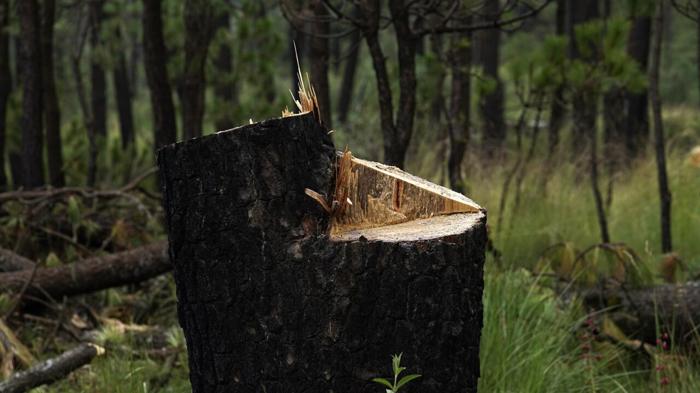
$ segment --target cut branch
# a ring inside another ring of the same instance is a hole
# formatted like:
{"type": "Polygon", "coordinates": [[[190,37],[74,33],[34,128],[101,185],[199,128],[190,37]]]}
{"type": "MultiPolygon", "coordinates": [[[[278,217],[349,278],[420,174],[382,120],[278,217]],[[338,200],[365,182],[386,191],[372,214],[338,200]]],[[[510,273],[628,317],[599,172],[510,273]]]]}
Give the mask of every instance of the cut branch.
{"type": "Polygon", "coordinates": [[[33,268],[35,264],[33,261],[4,248],[0,248],[0,272],[10,272],[22,270],[28,270],[33,268]]]}
{"type": "Polygon", "coordinates": [[[32,271],[22,271],[7,273],[0,273],[0,287],[2,291],[13,292],[20,292],[27,282],[31,280],[31,284],[26,290],[27,295],[56,298],[73,295],[88,293],[108,288],[139,282],[159,275],[171,269],[166,250],[168,245],[164,240],[150,245],[123,252],[105,256],[90,258],[80,262],[49,268],[37,269],[32,279],[32,271]]]}
{"type": "Polygon", "coordinates": [[[54,358],[48,359],[39,363],[27,370],[17,373],[6,381],[0,383],[0,392],[7,393],[19,393],[26,392],[37,387],[55,382],[65,377],[73,371],[91,362],[93,358],[104,353],[104,349],[96,345],[87,343],[84,343],[54,358]]]}

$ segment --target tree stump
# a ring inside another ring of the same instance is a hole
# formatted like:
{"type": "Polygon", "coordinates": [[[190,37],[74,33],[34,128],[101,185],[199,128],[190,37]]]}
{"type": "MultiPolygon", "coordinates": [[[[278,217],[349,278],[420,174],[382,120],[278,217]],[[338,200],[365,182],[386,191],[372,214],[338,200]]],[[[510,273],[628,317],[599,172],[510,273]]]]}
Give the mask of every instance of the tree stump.
{"type": "Polygon", "coordinates": [[[395,168],[337,155],[326,129],[309,113],[256,123],[166,147],[158,153],[172,260],[177,288],[179,319],[187,340],[191,383],[194,392],[383,392],[370,378],[391,376],[391,354],[403,353],[403,364],[423,377],[408,385],[406,392],[476,392],[479,373],[479,345],[482,323],[483,268],[486,239],[485,212],[467,198],[411,176],[395,168]],[[308,194],[321,201],[334,192],[346,199],[324,201],[328,212],[308,194]]]}

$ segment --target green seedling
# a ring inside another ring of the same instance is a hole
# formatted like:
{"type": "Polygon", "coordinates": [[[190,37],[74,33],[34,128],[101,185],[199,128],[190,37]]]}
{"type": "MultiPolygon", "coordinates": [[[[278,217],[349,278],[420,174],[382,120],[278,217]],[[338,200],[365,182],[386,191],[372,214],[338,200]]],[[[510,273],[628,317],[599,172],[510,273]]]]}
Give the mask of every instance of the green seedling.
{"type": "Polygon", "coordinates": [[[387,387],[386,393],[398,393],[401,388],[410,382],[416,379],[421,377],[421,375],[415,374],[407,375],[399,379],[400,374],[407,368],[401,366],[401,360],[402,354],[396,355],[395,353],[392,357],[392,364],[394,376],[393,379],[393,384],[388,380],[384,378],[373,378],[372,381],[387,387]]]}

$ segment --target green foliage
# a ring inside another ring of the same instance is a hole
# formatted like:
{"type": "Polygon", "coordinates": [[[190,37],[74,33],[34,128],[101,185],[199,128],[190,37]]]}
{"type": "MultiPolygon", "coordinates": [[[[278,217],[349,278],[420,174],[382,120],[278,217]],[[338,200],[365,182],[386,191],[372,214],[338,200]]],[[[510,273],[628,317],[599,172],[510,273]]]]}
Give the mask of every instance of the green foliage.
{"type": "Polygon", "coordinates": [[[401,366],[401,360],[402,354],[395,355],[392,356],[393,383],[388,380],[384,378],[373,378],[372,381],[384,386],[387,387],[386,393],[398,393],[400,389],[412,381],[421,377],[421,375],[415,374],[406,375],[398,379],[401,373],[407,369],[401,366]]]}

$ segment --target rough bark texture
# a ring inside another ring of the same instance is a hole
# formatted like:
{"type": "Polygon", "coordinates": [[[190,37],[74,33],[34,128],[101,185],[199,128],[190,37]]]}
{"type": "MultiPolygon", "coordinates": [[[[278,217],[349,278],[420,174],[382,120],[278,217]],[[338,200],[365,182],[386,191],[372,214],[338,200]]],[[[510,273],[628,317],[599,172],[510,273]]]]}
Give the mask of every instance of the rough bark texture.
{"type": "Polygon", "coordinates": [[[33,366],[27,370],[19,372],[13,375],[7,380],[0,383],[0,392],[7,393],[21,393],[29,391],[34,388],[60,380],[75,370],[91,362],[93,358],[103,353],[105,350],[93,344],[83,343],[72,349],[69,350],[54,358],[48,359],[33,366]]]}
{"type": "Polygon", "coordinates": [[[304,194],[305,187],[324,193],[332,189],[334,149],[325,129],[309,114],[259,123],[164,148],[159,155],[172,262],[177,286],[179,318],[187,339],[193,392],[377,392],[378,386],[368,381],[373,377],[390,375],[390,354],[402,352],[411,372],[424,374],[414,385],[417,392],[475,391],[479,374],[479,341],[482,322],[482,268],[486,238],[484,218],[468,232],[447,238],[410,242],[369,241],[364,238],[347,242],[332,241],[326,234],[327,219],[321,207],[304,194]]]}
{"type": "Polygon", "coordinates": [[[27,188],[36,188],[44,185],[42,119],[43,108],[42,101],[43,92],[42,79],[42,68],[40,30],[39,7],[36,0],[20,1],[16,6],[19,16],[20,27],[22,42],[20,53],[21,61],[21,76],[23,88],[22,111],[22,167],[23,175],[20,179],[21,185],[27,188]]]}
{"type": "Polygon", "coordinates": [[[164,42],[161,9],[161,0],[143,0],[143,33],[144,63],[154,119],[154,143],[156,149],[164,145],[175,142],[177,134],[176,120],[171,87],[166,66],[167,60],[167,54],[164,42]]]}
{"type": "Polygon", "coordinates": [[[6,190],[8,183],[5,171],[5,148],[6,126],[6,113],[7,105],[12,89],[12,78],[10,66],[10,59],[9,55],[10,43],[9,35],[6,29],[9,24],[10,5],[9,0],[0,0],[0,192],[6,190]]]}
{"type": "Polygon", "coordinates": [[[199,0],[186,0],[184,14],[185,24],[185,64],[182,89],[182,114],[184,137],[186,139],[202,136],[202,126],[205,110],[205,64],[210,43],[213,37],[214,29],[214,11],[211,4],[207,1],[199,0]]]}
{"type": "Polygon", "coordinates": [[[62,187],[66,184],[63,169],[62,145],[60,131],[60,109],[57,97],[54,74],[53,49],[53,37],[55,13],[55,0],[46,0],[43,2],[42,17],[42,75],[44,79],[44,117],[46,125],[47,159],[48,163],[49,183],[54,187],[62,187]]]}
{"type": "Polygon", "coordinates": [[[166,251],[167,247],[166,242],[159,242],[150,245],[110,255],[92,258],[66,265],[48,268],[39,268],[34,273],[30,270],[26,270],[8,273],[0,273],[0,291],[16,292],[21,290],[27,281],[31,281],[26,293],[38,297],[48,295],[55,299],[59,299],[63,296],[67,296],[88,293],[104,289],[143,281],[168,271],[171,267],[166,251]]]}

